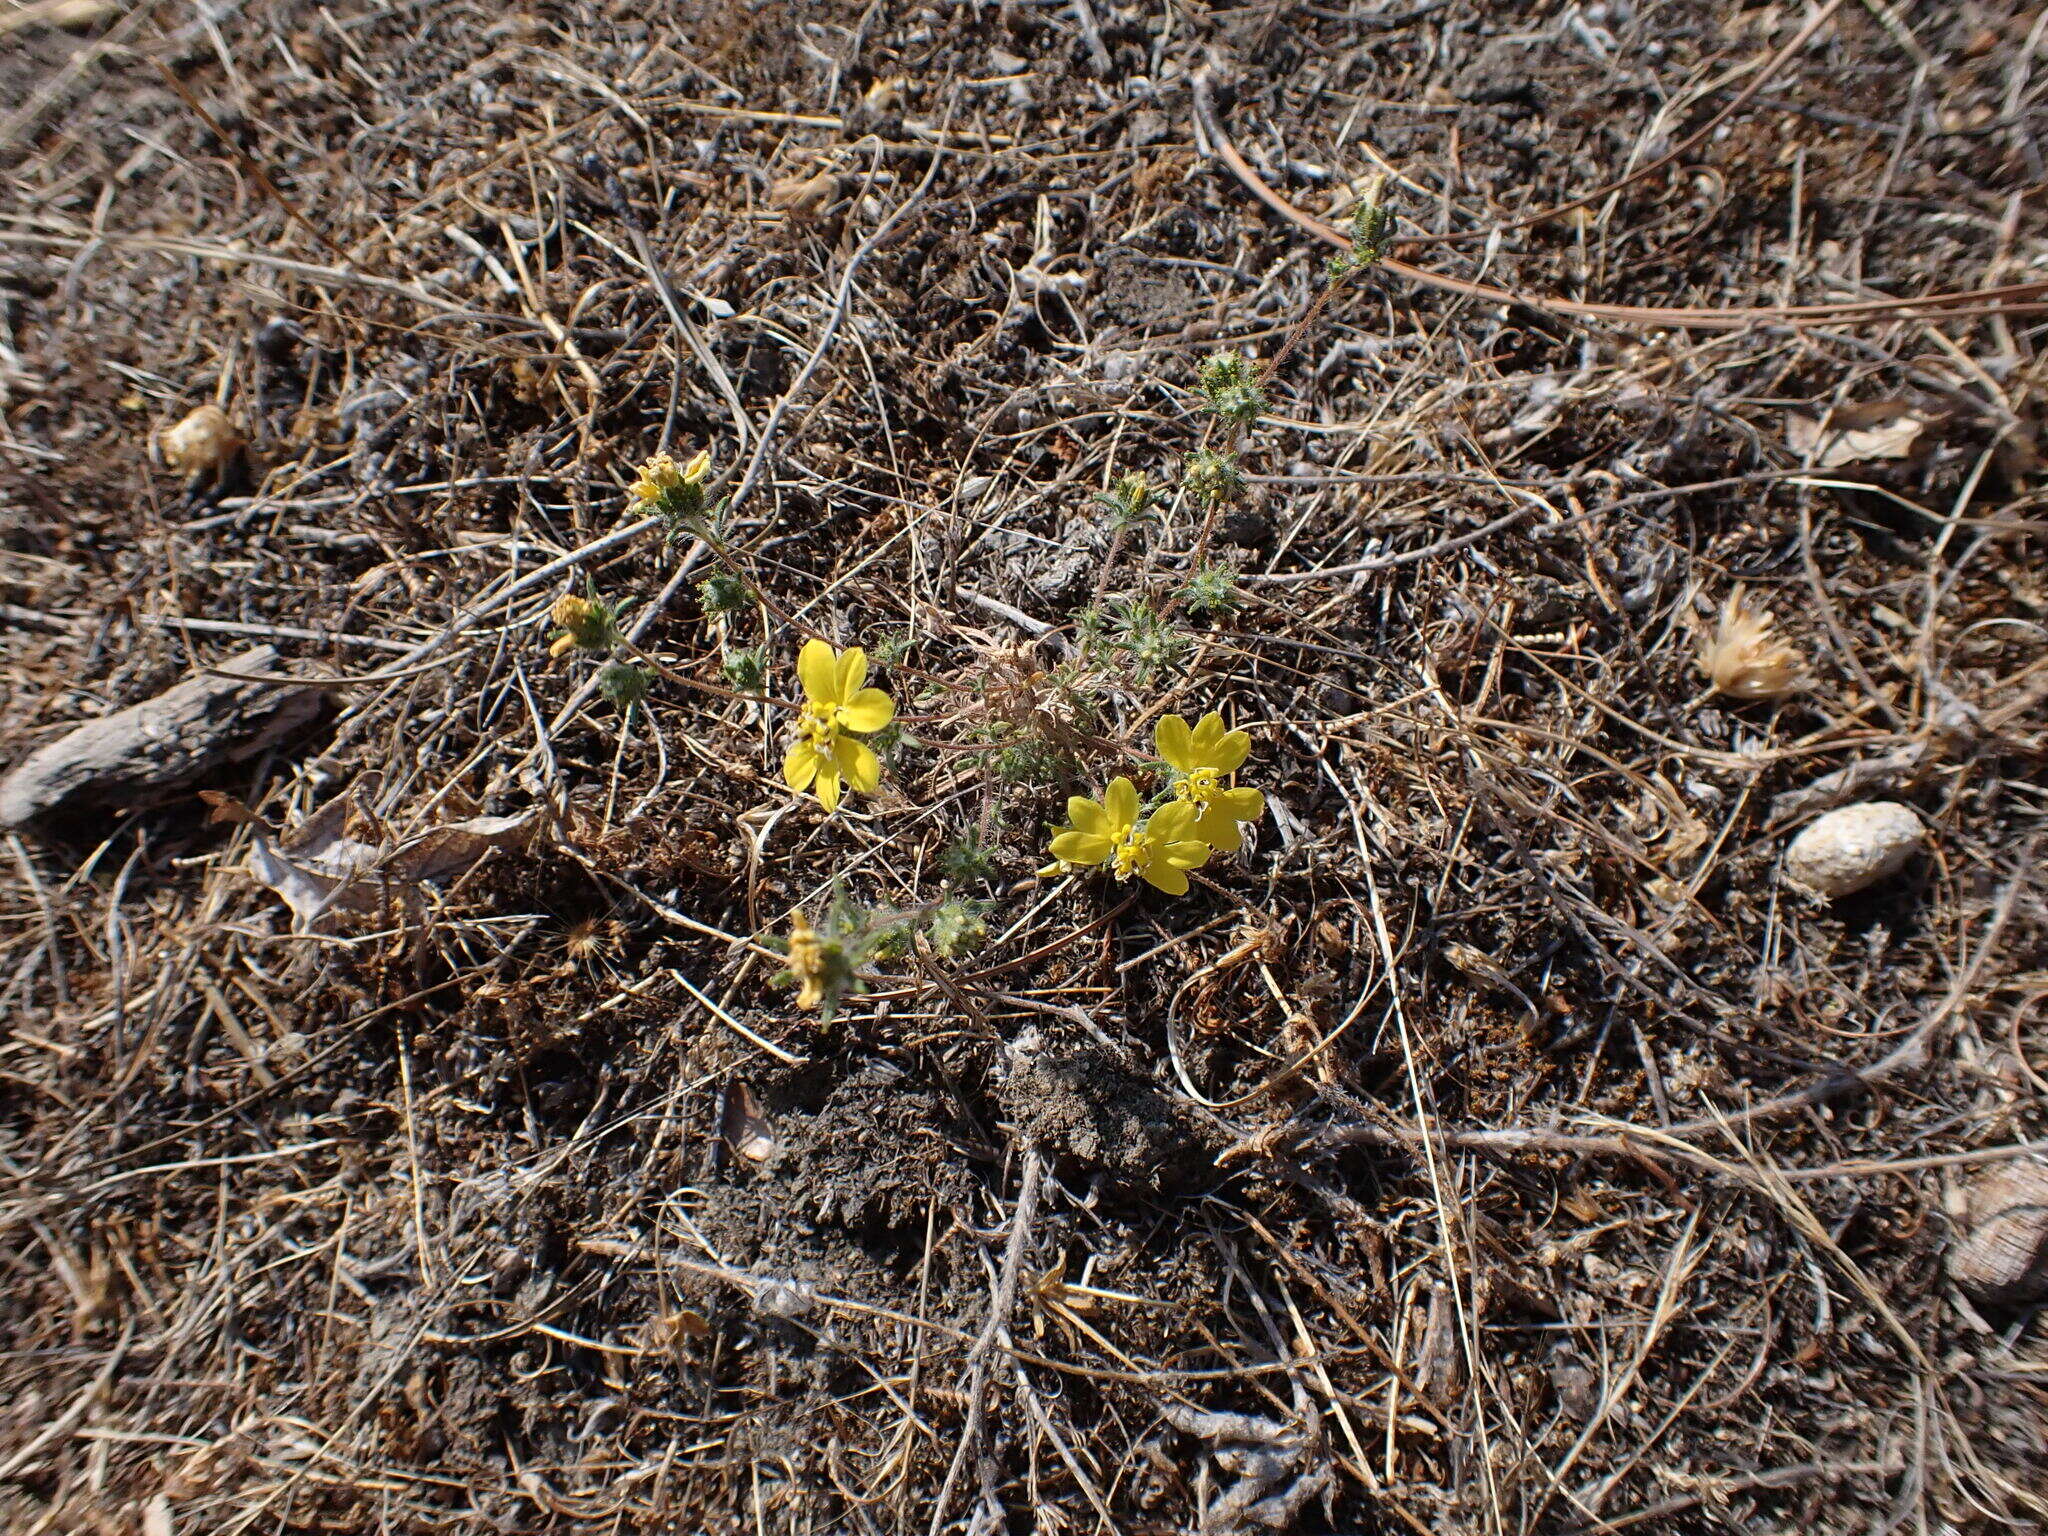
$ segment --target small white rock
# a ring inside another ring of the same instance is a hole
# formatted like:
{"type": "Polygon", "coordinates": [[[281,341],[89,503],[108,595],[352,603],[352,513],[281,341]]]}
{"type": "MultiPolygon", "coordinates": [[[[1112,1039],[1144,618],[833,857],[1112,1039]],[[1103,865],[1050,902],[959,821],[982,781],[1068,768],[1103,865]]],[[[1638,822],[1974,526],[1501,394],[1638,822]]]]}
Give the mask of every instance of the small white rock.
{"type": "Polygon", "coordinates": [[[1926,842],[1925,828],[1912,810],[1897,802],[1871,802],[1842,807],[1817,819],[1802,831],[1787,849],[1785,867],[1789,880],[1831,900],[1858,892],[1898,872],[1926,842]]]}

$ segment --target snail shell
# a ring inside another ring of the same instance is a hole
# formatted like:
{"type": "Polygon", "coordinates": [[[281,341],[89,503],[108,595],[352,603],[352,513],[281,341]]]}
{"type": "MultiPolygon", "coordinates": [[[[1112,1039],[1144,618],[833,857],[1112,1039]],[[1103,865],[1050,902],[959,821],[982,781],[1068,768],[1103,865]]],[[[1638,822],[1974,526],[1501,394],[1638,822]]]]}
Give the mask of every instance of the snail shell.
{"type": "Polygon", "coordinates": [[[2016,1161],[1993,1168],[1977,1176],[1965,1189],[1960,1234],[1949,1256],[1949,1274],[1973,1299],[1990,1306],[2018,1306],[2048,1296],[2048,1166],[2030,1161],[2016,1161]]]}
{"type": "Polygon", "coordinates": [[[1871,802],[1842,807],[1818,818],[1800,833],[1787,850],[1785,864],[1787,876],[1795,883],[1830,899],[1856,893],[1896,873],[1926,842],[1925,828],[1910,808],[1895,802],[1871,802]]]}

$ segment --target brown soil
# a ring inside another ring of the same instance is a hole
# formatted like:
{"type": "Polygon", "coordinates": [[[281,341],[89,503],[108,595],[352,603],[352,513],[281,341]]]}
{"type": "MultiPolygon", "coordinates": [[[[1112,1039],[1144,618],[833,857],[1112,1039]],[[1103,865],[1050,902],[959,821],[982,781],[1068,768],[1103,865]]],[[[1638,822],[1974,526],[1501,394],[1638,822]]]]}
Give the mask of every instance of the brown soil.
{"type": "Polygon", "coordinates": [[[2041,286],[2048,275],[2042,18],[2020,5],[1509,4],[699,3],[675,15],[567,4],[520,12],[251,4],[0,10],[0,765],[260,642],[333,685],[316,725],[201,781],[77,805],[12,835],[0,869],[0,1523],[33,1531],[1976,1531],[2048,1528],[2048,1339],[2039,1307],[1974,1302],[1946,1273],[1972,1179],[2048,1147],[2048,914],[2041,286]],[[1247,729],[1267,810],[1244,853],[1212,860],[1189,895],[1036,874],[1066,799],[1123,772],[1154,788],[1153,722],[1219,708],[1247,729]],[[831,818],[781,785],[788,714],[719,692],[758,645],[777,701],[808,635],[866,647],[904,714],[880,787],[831,818]],[[1784,883],[1782,853],[1840,772],[1921,814],[1928,848],[1870,891],[1821,904],[1784,883]],[[333,805],[386,862],[374,893],[301,924],[250,861],[333,805]],[[665,672],[629,719],[594,693],[596,661],[548,656],[554,599],[589,589],[617,601],[665,672]],[[837,907],[919,930],[873,949],[832,1017],[797,1009],[770,942],[837,907]],[[1801,658],[1796,692],[1748,702],[1706,688],[1698,638],[1739,585],[1801,658]],[[716,527],[619,539],[636,465],[709,448],[727,509],[716,527]],[[1338,227],[1375,171],[1402,218],[1394,265],[1331,282],[1328,245],[1256,194],[1338,227]],[[150,451],[155,433],[212,400],[249,440],[240,462],[186,482],[150,451]],[[403,875],[407,838],[473,817],[531,815],[531,831],[420,880],[403,875]],[[1241,437],[1202,409],[1195,369],[1225,347],[1258,359],[1268,406],[1241,437]],[[1193,450],[1234,444],[1249,483],[1213,517],[1175,487],[1193,450]],[[1161,490],[1149,516],[1121,520],[1096,497],[1135,470],[1161,490]]]}

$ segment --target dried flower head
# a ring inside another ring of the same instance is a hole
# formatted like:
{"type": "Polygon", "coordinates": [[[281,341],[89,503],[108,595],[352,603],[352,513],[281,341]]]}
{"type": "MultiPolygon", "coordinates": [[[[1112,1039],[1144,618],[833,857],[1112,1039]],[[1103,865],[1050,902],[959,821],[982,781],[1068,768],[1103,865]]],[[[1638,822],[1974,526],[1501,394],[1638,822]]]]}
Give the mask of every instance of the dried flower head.
{"type": "Polygon", "coordinates": [[[770,946],[783,951],[787,968],[774,978],[776,984],[797,986],[796,1009],[817,1013],[829,1023],[846,997],[864,990],[857,969],[873,958],[883,935],[891,926],[892,915],[860,910],[836,893],[820,928],[814,928],[801,912],[792,913],[787,938],[769,940],[770,946]]]}
{"type": "Polygon", "coordinates": [[[158,434],[157,447],[165,466],[186,477],[218,480],[244,446],[244,440],[224,411],[216,404],[203,404],[158,434]]]}
{"type": "Polygon", "coordinates": [[[875,79],[863,94],[863,106],[870,112],[881,114],[897,110],[902,104],[911,82],[906,74],[875,79]]]}
{"type": "Polygon", "coordinates": [[[1739,586],[1727,598],[1714,633],[1704,640],[1699,659],[1716,692],[1736,698],[1752,700],[1777,699],[1794,691],[1799,685],[1801,666],[1796,652],[1775,632],[1773,616],[1766,610],[1750,608],[1739,586]]]}
{"type": "Polygon", "coordinates": [[[787,943],[788,970],[799,988],[796,1005],[801,1011],[816,1011],[825,999],[827,975],[826,947],[801,913],[792,916],[787,943]]]}
{"type": "Polygon", "coordinates": [[[781,178],[772,183],[768,199],[770,206],[799,218],[814,216],[836,200],[841,190],[841,178],[828,170],[810,176],[794,175],[781,178]]]}
{"type": "Polygon", "coordinates": [[[625,938],[625,927],[616,920],[584,917],[571,924],[564,934],[563,947],[570,961],[580,963],[592,961],[616,950],[625,938]]]}

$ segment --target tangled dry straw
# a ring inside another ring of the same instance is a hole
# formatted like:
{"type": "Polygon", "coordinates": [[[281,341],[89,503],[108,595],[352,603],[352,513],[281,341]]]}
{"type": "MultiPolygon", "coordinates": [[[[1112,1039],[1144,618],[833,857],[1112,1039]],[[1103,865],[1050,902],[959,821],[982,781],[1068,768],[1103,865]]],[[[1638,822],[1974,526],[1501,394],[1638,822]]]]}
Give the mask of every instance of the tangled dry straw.
{"type": "Polygon", "coordinates": [[[255,2],[200,13],[65,5],[1,22],[0,767],[13,768],[147,700],[291,700],[288,732],[202,719],[146,776],[23,811],[0,857],[0,1522],[10,1531],[1446,1532],[2032,1530],[2048,1519],[2031,1175],[2048,1150],[2048,913],[2041,889],[2048,601],[2041,588],[2041,18],[2017,6],[1718,6],[715,4],[659,16],[573,1],[508,16],[255,2]],[[1878,803],[1900,848],[1855,889],[1802,891],[1787,850],[1830,813],[1878,803]],[[799,683],[805,643],[869,658],[893,708],[799,683]],[[1881,454],[1805,440],[1860,411],[1914,424],[1881,454]],[[1037,874],[1064,826],[1094,872],[1037,874]],[[800,708],[825,754],[784,781],[800,708]]]}

